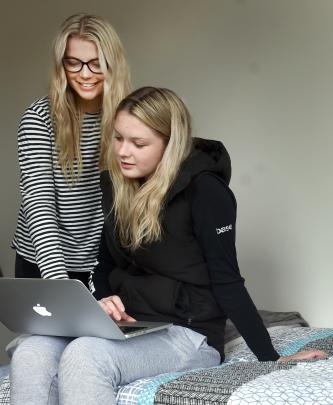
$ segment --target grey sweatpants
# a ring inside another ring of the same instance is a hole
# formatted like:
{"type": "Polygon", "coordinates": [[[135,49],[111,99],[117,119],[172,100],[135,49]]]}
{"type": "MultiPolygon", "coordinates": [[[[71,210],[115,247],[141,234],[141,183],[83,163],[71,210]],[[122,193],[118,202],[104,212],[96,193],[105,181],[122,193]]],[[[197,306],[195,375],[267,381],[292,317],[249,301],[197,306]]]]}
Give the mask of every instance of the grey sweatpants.
{"type": "Polygon", "coordinates": [[[188,370],[197,368],[214,366],[220,364],[220,355],[215,349],[207,345],[205,337],[189,329],[178,326],[172,326],[167,329],[122,341],[110,340],[91,337],[84,337],[75,339],[41,336],[31,336],[27,338],[18,346],[13,355],[11,367],[11,405],[58,405],[112,405],[116,403],[114,391],[117,386],[127,384],[141,378],[154,376],[163,373],[188,370]]]}

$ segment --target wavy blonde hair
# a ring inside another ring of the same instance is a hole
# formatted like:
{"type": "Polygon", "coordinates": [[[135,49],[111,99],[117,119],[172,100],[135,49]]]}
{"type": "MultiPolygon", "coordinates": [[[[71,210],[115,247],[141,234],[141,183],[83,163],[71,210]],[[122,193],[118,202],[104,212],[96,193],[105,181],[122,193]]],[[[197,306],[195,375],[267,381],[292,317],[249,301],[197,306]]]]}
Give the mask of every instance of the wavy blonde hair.
{"type": "Polygon", "coordinates": [[[155,131],[156,135],[161,136],[165,141],[167,146],[154,174],[149,179],[142,183],[142,179],[129,179],[123,176],[116,158],[114,150],[111,143],[109,158],[109,171],[114,191],[114,200],[112,209],[115,216],[117,232],[122,246],[135,250],[145,244],[160,240],[162,234],[161,217],[166,196],[180,169],[182,163],[190,153],[192,144],[191,131],[191,117],[185,105],[179,97],[172,91],[164,88],[144,87],[133,92],[121,102],[116,111],[116,116],[121,111],[126,111],[140,120],[155,131]]]}
{"type": "Polygon", "coordinates": [[[102,107],[100,151],[100,169],[105,169],[107,165],[107,151],[112,135],[114,120],[114,113],[118,104],[130,92],[130,75],[124,49],[116,32],[108,22],[100,17],[80,13],[71,16],[64,21],[54,42],[53,49],[53,71],[50,84],[49,97],[59,159],[59,163],[66,178],[75,181],[80,175],[82,168],[82,161],[80,147],[80,133],[83,113],[80,109],[75,93],[68,84],[62,62],[66,49],[68,38],[75,37],[93,42],[97,47],[99,59],[104,77],[104,86],[102,107]]]}

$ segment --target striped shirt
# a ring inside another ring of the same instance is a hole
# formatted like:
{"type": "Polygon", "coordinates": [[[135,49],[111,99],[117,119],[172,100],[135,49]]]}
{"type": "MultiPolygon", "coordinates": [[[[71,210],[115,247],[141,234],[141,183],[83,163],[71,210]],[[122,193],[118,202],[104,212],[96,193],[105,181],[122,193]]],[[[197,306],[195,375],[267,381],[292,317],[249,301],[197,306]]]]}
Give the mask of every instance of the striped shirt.
{"type": "Polygon", "coordinates": [[[19,126],[18,137],[18,150],[20,169],[20,187],[22,199],[15,236],[12,244],[18,254],[27,260],[38,265],[42,278],[68,278],[67,271],[92,271],[95,265],[103,222],[103,216],[101,206],[101,193],[99,181],[100,174],[98,166],[99,158],[100,129],[101,119],[100,114],[84,114],[81,132],[80,146],[82,157],[82,173],[79,180],[72,185],[67,183],[59,165],[55,137],[50,115],[50,109],[48,97],[35,101],[25,112],[19,126]]]}

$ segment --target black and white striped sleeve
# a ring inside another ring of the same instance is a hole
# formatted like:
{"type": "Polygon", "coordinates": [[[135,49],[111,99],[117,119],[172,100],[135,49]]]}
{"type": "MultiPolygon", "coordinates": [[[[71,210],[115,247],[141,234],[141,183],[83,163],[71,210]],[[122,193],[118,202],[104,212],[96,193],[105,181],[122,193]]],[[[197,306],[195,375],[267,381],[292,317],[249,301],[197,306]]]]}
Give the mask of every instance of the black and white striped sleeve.
{"type": "Polygon", "coordinates": [[[36,262],[41,272],[42,278],[54,278],[61,279],[68,278],[65,265],[65,261],[61,246],[55,201],[56,197],[55,192],[54,177],[52,163],[52,149],[50,120],[45,111],[36,111],[32,109],[27,109],[21,121],[18,133],[18,150],[20,170],[20,187],[22,198],[22,205],[28,228],[30,238],[34,247],[36,254],[36,262]]]}

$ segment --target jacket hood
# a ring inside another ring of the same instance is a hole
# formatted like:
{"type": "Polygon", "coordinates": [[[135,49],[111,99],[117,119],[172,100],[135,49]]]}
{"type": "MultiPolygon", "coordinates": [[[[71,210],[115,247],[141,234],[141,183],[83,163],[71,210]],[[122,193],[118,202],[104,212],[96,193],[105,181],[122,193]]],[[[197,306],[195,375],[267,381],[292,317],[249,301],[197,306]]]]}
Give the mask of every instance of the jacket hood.
{"type": "Polygon", "coordinates": [[[193,138],[193,144],[192,151],[189,156],[184,162],[182,166],[179,174],[169,192],[167,200],[171,200],[174,196],[188,185],[194,177],[203,172],[211,172],[218,176],[219,176],[228,186],[231,178],[231,160],[228,152],[222,142],[218,141],[199,138],[193,138]]]}
{"type": "Polygon", "coordinates": [[[193,174],[197,174],[202,171],[210,171],[220,176],[226,184],[229,184],[231,177],[231,160],[228,152],[222,142],[218,141],[199,138],[193,138],[193,151],[188,160],[186,170],[191,170],[193,174]]]}

